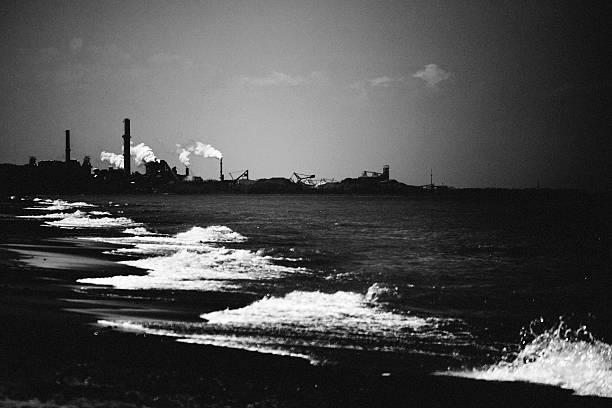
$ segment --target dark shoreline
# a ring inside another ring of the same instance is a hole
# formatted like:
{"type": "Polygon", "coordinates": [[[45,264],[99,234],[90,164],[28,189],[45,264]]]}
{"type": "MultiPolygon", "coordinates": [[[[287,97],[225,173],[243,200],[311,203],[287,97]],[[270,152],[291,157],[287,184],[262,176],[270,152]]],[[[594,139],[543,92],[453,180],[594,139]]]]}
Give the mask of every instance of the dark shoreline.
{"type": "MultiPolygon", "coordinates": [[[[75,291],[74,281],[79,277],[115,274],[122,267],[126,273],[134,273],[133,269],[110,262],[101,252],[100,243],[72,246],[69,241],[57,241],[54,230],[39,228],[36,223],[4,216],[0,221],[0,225],[7,234],[0,248],[0,319],[2,326],[0,334],[0,405],[50,406],[71,404],[75,406],[202,406],[307,407],[474,406],[478,407],[521,406],[608,406],[609,399],[573,396],[569,390],[526,383],[501,383],[428,375],[417,369],[394,370],[390,376],[382,376],[380,370],[358,368],[349,364],[338,366],[313,366],[304,360],[216,347],[178,343],[169,338],[122,333],[93,326],[100,311],[90,310],[93,314],[72,312],[65,309],[93,309],[104,299],[75,291]],[[107,263],[82,269],[42,268],[25,264],[14,251],[7,250],[8,245],[17,243],[11,235],[11,229],[32,233],[31,243],[54,247],[50,254],[90,257],[107,263]],[[85,304],[78,305],[66,299],[84,300],[85,304]],[[45,236],[33,239],[42,232],[45,236]]],[[[227,306],[228,299],[211,299],[211,303],[227,306]]],[[[135,305],[145,309],[151,305],[136,300],[135,305]]]]}

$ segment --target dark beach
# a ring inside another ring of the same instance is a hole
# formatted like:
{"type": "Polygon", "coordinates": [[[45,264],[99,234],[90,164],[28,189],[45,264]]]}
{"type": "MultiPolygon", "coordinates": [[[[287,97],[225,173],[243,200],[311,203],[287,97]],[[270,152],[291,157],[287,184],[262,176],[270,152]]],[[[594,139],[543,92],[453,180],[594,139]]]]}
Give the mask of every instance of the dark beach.
{"type": "MultiPolygon", "coordinates": [[[[140,301],[135,293],[129,298],[96,296],[94,292],[79,291],[76,278],[142,273],[132,268],[114,263],[104,254],[105,244],[81,242],[69,239],[71,232],[39,227],[37,222],[13,218],[13,205],[5,205],[0,223],[3,236],[1,249],[0,308],[2,326],[0,333],[0,406],[156,406],[237,406],[268,407],[286,406],[349,407],[430,406],[523,407],[608,406],[609,399],[574,396],[570,390],[524,383],[501,383],[431,375],[422,367],[408,367],[383,374],[375,365],[368,369],[358,368],[348,360],[338,365],[313,366],[304,360],[225,348],[179,343],[169,338],[113,331],[95,326],[96,320],[107,315],[145,315],[161,319],[168,318],[167,312],[159,312],[150,300],[140,301]],[[30,247],[16,242],[31,234],[30,247]]],[[[189,308],[189,296],[210,297],[210,310],[246,304],[253,299],[201,293],[177,297],[176,313],[182,313],[181,319],[199,319],[189,308]]]]}

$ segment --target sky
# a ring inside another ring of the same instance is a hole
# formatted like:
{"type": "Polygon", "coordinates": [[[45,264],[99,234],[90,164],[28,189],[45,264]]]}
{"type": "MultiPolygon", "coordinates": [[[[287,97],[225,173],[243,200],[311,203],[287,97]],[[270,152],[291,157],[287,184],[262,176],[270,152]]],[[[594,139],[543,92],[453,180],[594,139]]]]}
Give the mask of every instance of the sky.
{"type": "MultiPolygon", "coordinates": [[[[41,160],[64,159],[64,129],[71,129],[72,159],[91,156],[94,167],[109,167],[99,159],[101,151],[122,153],[123,118],[131,118],[132,141],[150,146],[156,156],[183,171],[176,145],[210,144],[223,153],[225,173],[249,169],[250,178],[289,177],[294,171],[339,180],[389,165],[391,178],[413,185],[427,184],[432,169],[435,183],[458,187],[535,187],[611,189],[612,83],[609,64],[611,7],[606,2],[540,1],[304,1],[56,1],[0,0],[0,75],[0,162],[27,163],[30,154],[41,160]]],[[[207,179],[219,177],[217,159],[191,156],[191,173],[207,179]]]]}

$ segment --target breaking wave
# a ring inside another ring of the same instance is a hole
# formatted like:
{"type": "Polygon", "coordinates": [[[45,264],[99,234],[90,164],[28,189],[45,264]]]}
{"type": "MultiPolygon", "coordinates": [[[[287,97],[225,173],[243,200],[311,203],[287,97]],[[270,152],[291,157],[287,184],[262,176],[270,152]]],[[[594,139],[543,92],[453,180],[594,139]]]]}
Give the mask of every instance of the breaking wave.
{"type": "Polygon", "coordinates": [[[439,374],[494,381],[521,381],[551,385],[573,390],[576,395],[588,395],[612,398],[612,346],[594,339],[584,326],[576,330],[568,329],[562,321],[558,327],[547,330],[540,334],[534,334],[534,338],[530,341],[524,342],[524,346],[512,361],[502,361],[491,366],[467,371],[438,373],[439,374]]]}
{"type": "Polygon", "coordinates": [[[230,281],[262,281],[279,278],[287,274],[293,274],[305,271],[298,268],[291,268],[273,264],[270,258],[248,250],[201,246],[196,250],[182,249],[170,255],[165,255],[134,260],[120,261],[119,263],[146,270],[148,275],[139,275],[117,276],[105,278],[91,278],[78,280],[79,283],[114,286],[119,289],[167,289],[190,290],[219,290],[226,289],[235,290],[240,286],[230,281]]]}
{"type": "Polygon", "coordinates": [[[90,211],[89,214],[98,216],[105,215],[111,215],[111,213],[107,211],[90,211]]]}
{"type": "Polygon", "coordinates": [[[84,217],[88,213],[78,210],[70,213],[62,213],[64,212],[56,213],[52,213],[40,215],[27,215],[17,216],[17,218],[36,219],[56,219],[73,218],[84,217]]]}
{"type": "Polygon", "coordinates": [[[127,234],[144,236],[145,235],[158,235],[157,233],[148,231],[146,228],[142,227],[137,227],[133,228],[128,228],[122,231],[123,233],[127,234]]]}
{"type": "Polygon", "coordinates": [[[223,247],[218,244],[244,242],[246,238],[228,227],[219,225],[206,227],[193,227],[189,230],[171,236],[151,233],[143,228],[124,230],[127,234],[145,233],[141,235],[108,238],[82,238],[127,246],[108,252],[117,255],[137,256],[141,259],[120,261],[119,263],[148,271],[146,275],[136,275],[81,279],[79,283],[113,286],[119,289],[166,289],[189,290],[238,290],[240,281],[263,282],[284,277],[290,274],[305,273],[306,269],[289,267],[275,264],[276,258],[264,255],[261,251],[223,247]]]}
{"type": "Polygon", "coordinates": [[[394,337],[404,329],[418,330],[427,327],[431,327],[437,324],[437,319],[427,319],[385,311],[377,307],[369,306],[366,297],[358,293],[341,291],[331,294],[319,292],[294,291],[282,297],[266,297],[250,305],[240,309],[217,311],[199,316],[211,323],[233,326],[242,326],[268,328],[290,328],[302,325],[308,327],[310,331],[324,332],[329,334],[347,332],[366,335],[372,332],[378,335],[394,337]]]}
{"type": "Polygon", "coordinates": [[[84,202],[73,202],[71,203],[60,199],[56,200],[47,199],[43,200],[39,200],[33,199],[40,205],[33,207],[27,207],[24,209],[32,210],[55,211],[63,211],[71,209],[79,208],[92,207],[96,207],[95,205],[84,202]]]}
{"type": "Polygon", "coordinates": [[[174,337],[183,342],[218,346],[305,358],[315,363],[325,359],[325,350],[390,351],[402,352],[413,351],[419,347],[429,347],[431,352],[445,342],[459,344],[470,341],[446,330],[448,325],[460,323],[452,319],[430,318],[389,311],[368,301],[365,296],[359,293],[340,291],[333,293],[325,293],[317,291],[293,291],[282,297],[267,296],[245,307],[205,313],[200,316],[206,323],[188,323],[178,322],[98,321],[101,325],[151,334],[174,337]]]}
{"type": "Polygon", "coordinates": [[[188,231],[182,233],[176,234],[175,238],[180,241],[196,243],[201,242],[241,242],[246,241],[247,238],[225,226],[214,225],[205,228],[199,227],[193,227],[188,231]]]}
{"type": "Polygon", "coordinates": [[[45,225],[71,229],[77,228],[79,229],[86,228],[112,228],[132,226],[143,225],[134,221],[129,218],[123,217],[112,218],[112,217],[93,218],[86,214],[81,216],[72,216],[63,218],[56,221],[46,221],[45,225]]]}

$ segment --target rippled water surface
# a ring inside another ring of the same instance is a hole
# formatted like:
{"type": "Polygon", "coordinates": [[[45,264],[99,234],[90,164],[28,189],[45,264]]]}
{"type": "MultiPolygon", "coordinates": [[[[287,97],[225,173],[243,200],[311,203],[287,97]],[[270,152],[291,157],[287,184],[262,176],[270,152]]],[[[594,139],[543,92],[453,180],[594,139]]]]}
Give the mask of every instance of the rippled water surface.
{"type": "Polygon", "coordinates": [[[133,294],[160,300],[160,308],[169,308],[189,294],[193,320],[185,321],[132,318],[100,318],[99,325],[171,337],[180,341],[295,356],[320,364],[349,363],[380,366],[383,371],[406,365],[429,372],[490,379],[534,381],[572,389],[579,394],[612,397],[611,311],[609,306],[611,249],[608,208],[601,199],[579,195],[529,196],[517,194],[494,197],[432,197],[420,198],[333,196],[85,196],[25,201],[23,216],[46,227],[72,231],[79,240],[115,244],[109,253],[116,262],[134,267],[134,274],[79,279],[85,291],[105,291],[128,299],[133,294]],[[211,311],[204,298],[212,292],[244,297],[242,304],[222,305],[211,311]]]}

